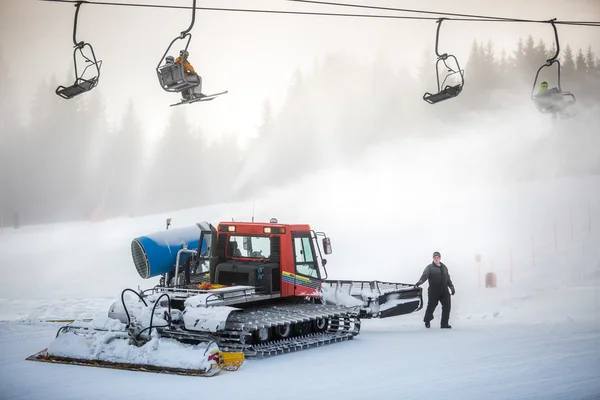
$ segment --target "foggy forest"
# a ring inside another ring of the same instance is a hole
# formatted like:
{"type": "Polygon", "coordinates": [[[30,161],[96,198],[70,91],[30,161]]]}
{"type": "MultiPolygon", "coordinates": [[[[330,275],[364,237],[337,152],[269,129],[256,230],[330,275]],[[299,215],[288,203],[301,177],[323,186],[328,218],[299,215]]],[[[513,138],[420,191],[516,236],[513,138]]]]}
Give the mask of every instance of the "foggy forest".
{"type": "MultiPolygon", "coordinates": [[[[0,207],[6,224],[29,224],[141,215],[165,210],[188,208],[250,197],[269,187],[277,187],[330,164],[349,165],[364,149],[390,139],[423,135],[441,136],[454,134],[451,128],[467,124],[474,114],[507,110],[517,102],[535,110],[529,99],[536,71],[556,50],[555,45],[530,36],[518,40],[512,51],[498,50],[492,41],[473,41],[468,59],[460,61],[465,72],[465,87],[459,98],[434,107],[420,100],[424,92],[435,90],[436,78],[431,49],[424,47],[417,80],[413,79],[404,65],[394,65],[382,58],[366,61],[341,53],[332,53],[314,63],[310,73],[297,72],[288,87],[286,98],[280,112],[274,114],[269,99],[265,97],[258,136],[242,147],[233,136],[209,143],[202,127],[192,128],[181,109],[172,110],[168,125],[150,153],[144,151],[144,134],[133,96],[122,113],[119,124],[110,125],[105,116],[104,100],[98,93],[69,100],[77,103],[76,112],[66,110],[72,106],[54,94],[54,89],[71,75],[56,73],[50,82],[39,78],[28,106],[36,116],[29,125],[9,117],[17,112],[9,94],[16,90],[6,72],[8,57],[0,50],[0,118],[3,122],[0,151],[0,207]],[[327,115],[319,111],[327,106],[327,115]]],[[[573,48],[565,42],[560,54],[562,89],[575,93],[579,109],[589,109],[598,103],[600,88],[600,59],[595,48],[573,48]]],[[[600,159],[581,170],[564,165],[560,173],[599,174],[600,159]]],[[[521,171],[508,176],[504,179],[537,179],[542,170],[521,171]]],[[[547,79],[551,87],[556,85],[555,67],[545,70],[538,81],[547,79]]]]}

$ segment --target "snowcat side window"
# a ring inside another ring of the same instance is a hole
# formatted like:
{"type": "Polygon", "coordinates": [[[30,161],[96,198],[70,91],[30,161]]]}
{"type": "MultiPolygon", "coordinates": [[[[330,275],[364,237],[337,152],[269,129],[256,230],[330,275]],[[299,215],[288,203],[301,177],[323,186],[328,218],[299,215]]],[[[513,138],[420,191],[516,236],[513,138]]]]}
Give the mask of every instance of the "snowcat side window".
{"type": "Polygon", "coordinates": [[[202,241],[199,246],[199,263],[197,268],[193,273],[199,273],[208,272],[210,269],[210,253],[212,242],[212,235],[208,234],[202,234],[202,241]]]}
{"type": "Polygon", "coordinates": [[[303,237],[295,237],[294,240],[296,271],[299,274],[317,278],[319,277],[319,272],[316,264],[310,237],[307,236],[303,237]]]}

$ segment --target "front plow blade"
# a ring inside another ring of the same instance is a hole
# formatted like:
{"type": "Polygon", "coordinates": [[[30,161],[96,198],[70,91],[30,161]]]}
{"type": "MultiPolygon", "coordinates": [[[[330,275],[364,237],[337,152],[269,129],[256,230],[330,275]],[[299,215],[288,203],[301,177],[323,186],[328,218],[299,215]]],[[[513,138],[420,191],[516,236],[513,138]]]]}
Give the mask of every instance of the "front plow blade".
{"type": "Polygon", "coordinates": [[[232,371],[239,369],[245,359],[243,353],[230,353],[221,351],[214,341],[195,343],[185,343],[172,338],[156,336],[142,340],[133,340],[131,332],[123,331],[112,331],[93,326],[80,326],[68,325],[60,328],[53,342],[45,349],[26,358],[26,360],[43,362],[56,363],[158,373],[208,377],[218,374],[221,370],[232,371]]]}
{"type": "Polygon", "coordinates": [[[208,377],[216,375],[223,369],[231,371],[238,369],[241,363],[234,369],[228,369],[226,365],[221,363],[211,364],[210,368],[201,370],[165,367],[161,366],[145,365],[125,363],[119,363],[100,360],[92,360],[61,357],[48,355],[47,348],[26,358],[26,360],[44,362],[96,367],[134,371],[193,376],[201,376],[208,377]]]}
{"type": "Polygon", "coordinates": [[[410,284],[373,281],[331,280],[327,280],[323,282],[323,289],[326,302],[336,304],[360,308],[360,318],[384,318],[408,314],[415,312],[421,309],[423,305],[422,294],[422,288],[410,284]]]}

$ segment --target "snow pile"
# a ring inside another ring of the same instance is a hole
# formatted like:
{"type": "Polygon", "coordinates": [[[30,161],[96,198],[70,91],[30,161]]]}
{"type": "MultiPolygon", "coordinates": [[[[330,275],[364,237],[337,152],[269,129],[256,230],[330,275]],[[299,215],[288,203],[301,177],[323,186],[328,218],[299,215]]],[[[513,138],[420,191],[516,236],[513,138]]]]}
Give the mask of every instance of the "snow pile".
{"type": "Polygon", "coordinates": [[[240,310],[239,308],[229,307],[230,306],[207,307],[197,307],[189,306],[186,300],[186,307],[183,314],[184,325],[186,329],[194,331],[205,331],[215,332],[225,330],[226,321],[229,315],[233,311],[240,310]]]}
{"type": "MultiPolygon", "coordinates": [[[[48,355],[75,359],[96,360],[114,363],[123,363],[185,369],[206,370],[214,361],[207,358],[219,349],[214,343],[208,344],[204,343],[196,345],[185,344],[169,338],[158,338],[156,329],[148,330],[153,309],[156,299],[156,295],[153,302],[148,297],[148,307],[140,301],[133,303],[127,303],[127,308],[134,326],[136,338],[149,340],[141,345],[137,346],[127,330],[126,324],[116,319],[108,317],[98,317],[89,322],[75,321],[71,324],[69,329],[58,335],[48,347],[48,355]]],[[[161,316],[166,309],[158,305],[152,319],[152,327],[168,325],[161,316]]],[[[122,308],[122,304],[119,300],[114,305],[122,308]]]]}
{"type": "Polygon", "coordinates": [[[326,285],[322,285],[323,298],[326,302],[347,307],[363,307],[363,301],[355,297],[349,293],[341,290],[337,287],[333,288],[333,287],[326,285]]]}
{"type": "Polygon", "coordinates": [[[109,310],[109,316],[117,319],[124,323],[130,322],[133,325],[135,325],[141,329],[148,327],[152,324],[153,327],[168,325],[164,317],[166,313],[171,312],[171,319],[179,319],[181,311],[174,309],[169,310],[168,297],[161,294],[153,294],[145,297],[143,302],[138,296],[134,302],[126,298],[125,305],[127,309],[127,314],[121,299],[115,299],[109,310]],[[160,300],[158,305],[155,303],[160,300]],[[126,317],[129,313],[129,319],[126,317]]]}
{"type": "Polygon", "coordinates": [[[143,345],[138,347],[129,343],[129,338],[126,332],[108,330],[110,331],[89,331],[84,334],[77,332],[67,332],[59,335],[48,347],[48,355],[77,359],[107,361],[105,362],[134,364],[186,369],[203,370],[207,369],[215,362],[207,358],[218,349],[215,344],[207,344],[203,343],[198,345],[184,344],[173,339],[154,337],[143,345]]]}

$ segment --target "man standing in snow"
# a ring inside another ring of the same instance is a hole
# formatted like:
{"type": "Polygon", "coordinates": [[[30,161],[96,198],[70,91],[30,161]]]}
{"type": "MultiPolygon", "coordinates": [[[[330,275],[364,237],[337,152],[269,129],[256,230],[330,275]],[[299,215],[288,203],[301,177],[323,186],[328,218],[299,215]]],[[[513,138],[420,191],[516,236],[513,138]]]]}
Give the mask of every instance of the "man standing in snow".
{"type": "Polygon", "coordinates": [[[427,280],[429,284],[428,291],[428,303],[424,318],[426,328],[430,328],[430,322],[433,318],[433,313],[437,306],[439,301],[442,306],[441,328],[452,328],[449,324],[449,318],[451,305],[450,294],[447,289],[450,288],[451,294],[455,295],[455,289],[450,277],[448,270],[445,264],[441,263],[441,254],[437,251],[433,253],[433,262],[426,267],[421,277],[415,286],[419,286],[427,280]]]}

